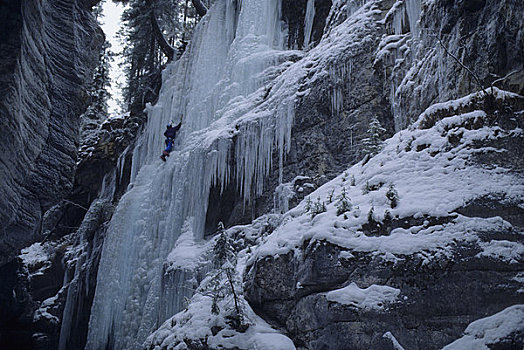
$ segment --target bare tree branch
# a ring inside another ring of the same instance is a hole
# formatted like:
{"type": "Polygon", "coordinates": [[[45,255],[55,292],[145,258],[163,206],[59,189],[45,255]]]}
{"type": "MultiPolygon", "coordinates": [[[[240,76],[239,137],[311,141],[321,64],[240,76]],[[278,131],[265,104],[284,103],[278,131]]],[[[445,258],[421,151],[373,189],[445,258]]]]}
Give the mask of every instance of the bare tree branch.
{"type": "Polygon", "coordinates": [[[486,95],[488,94],[484,86],[477,75],[466,66],[454,55],[448,50],[442,42],[439,36],[437,39],[439,43],[447,54],[453,58],[457,63],[469,73],[470,73],[481,89],[484,93],[486,95]]]}
{"type": "Polygon", "coordinates": [[[524,68],[520,68],[520,69],[515,70],[509,73],[503,77],[498,79],[497,79],[491,83],[491,91],[493,94],[493,86],[498,83],[504,81],[513,75],[523,70],[524,68]]]}

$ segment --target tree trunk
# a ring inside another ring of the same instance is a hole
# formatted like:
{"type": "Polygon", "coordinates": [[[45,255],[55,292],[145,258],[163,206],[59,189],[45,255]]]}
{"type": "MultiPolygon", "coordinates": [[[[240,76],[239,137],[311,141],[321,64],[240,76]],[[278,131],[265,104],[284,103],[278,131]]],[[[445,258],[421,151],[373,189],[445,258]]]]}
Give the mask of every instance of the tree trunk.
{"type": "Polygon", "coordinates": [[[201,0],[192,0],[192,2],[196,10],[198,15],[202,17],[207,13],[207,9],[205,5],[203,4],[201,0]]]}
{"type": "Polygon", "coordinates": [[[154,13],[153,8],[151,11],[151,23],[154,35],[163,53],[165,54],[168,59],[168,62],[172,60],[174,56],[174,48],[168,43],[163,34],[159,26],[158,22],[154,13]]]}
{"type": "Polygon", "coordinates": [[[169,43],[165,38],[161,30],[158,22],[155,15],[153,0],[146,0],[146,4],[150,7],[150,18],[153,34],[155,38],[158,43],[161,50],[166,56],[168,58],[168,62],[174,58],[174,52],[175,50],[169,43]]]}

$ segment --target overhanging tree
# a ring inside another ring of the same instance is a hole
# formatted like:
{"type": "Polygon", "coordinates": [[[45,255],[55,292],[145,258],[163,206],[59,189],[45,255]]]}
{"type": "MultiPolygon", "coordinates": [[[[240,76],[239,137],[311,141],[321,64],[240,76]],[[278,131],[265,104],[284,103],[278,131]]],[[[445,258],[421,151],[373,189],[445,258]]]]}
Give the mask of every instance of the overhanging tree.
{"type": "Polygon", "coordinates": [[[142,111],[146,102],[153,102],[157,97],[161,80],[161,71],[166,63],[174,59],[181,48],[185,48],[186,41],[189,37],[196,22],[197,14],[203,15],[208,10],[201,0],[192,0],[190,4],[189,0],[118,0],[114,1],[128,5],[122,17],[125,27],[120,33],[124,43],[124,68],[127,81],[124,91],[124,99],[125,103],[132,113],[142,111]]]}

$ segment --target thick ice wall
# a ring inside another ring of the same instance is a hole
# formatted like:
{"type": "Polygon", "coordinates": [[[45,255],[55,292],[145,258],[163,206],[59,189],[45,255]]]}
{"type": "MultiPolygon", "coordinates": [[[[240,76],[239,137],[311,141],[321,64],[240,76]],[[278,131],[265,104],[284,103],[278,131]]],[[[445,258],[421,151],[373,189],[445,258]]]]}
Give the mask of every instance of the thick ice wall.
{"type": "MultiPolygon", "coordinates": [[[[180,60],[170,65],[164,74],[164,80],[158,103],[148,109],[149,121],[134,151],[132,187],[121,200],[110,224],[101,259],[86,349],[98,349],[110,344],[116,349],[138,349],[148,334],[163,322],[168,315],[160,311],[160,300],[175,311],[181,306],[181,293],[161,294],[162,268],[165,259],[174,246],[185,221],[193,221],[193,233],[197,239],[202,238],[210,188],[213,181],[225,183],[233,176],[229,167],[232,138],[234,134],[253,136],[248,126],[236,128],[237,123],[260,102],[255,98],[263,92],[268,68],[282,61],[281,52],[285,37],[280,24],[280,2],[275,0],[259,1],[250,0],[240,3],[236,1],[218,1],[202,20],[197,29],[189,49],[180,60]],[[178,122],[183,114],[183,124],[175,149],[165,165],[158,158],[163,146],[163,132],[168,121],[178,122]]],[[[258,128],[258,135],[267,141],[265,148],[272,146],[274,142],[261,135],[258,128]]],[[[264,154],[265,159],[270,159],[271,152],[267,149],[264,154]]],[[[245,146],[258,148],[256,143],[245,146]]],[[[269,125],[276,125],[271,117],[269,125]]]]}

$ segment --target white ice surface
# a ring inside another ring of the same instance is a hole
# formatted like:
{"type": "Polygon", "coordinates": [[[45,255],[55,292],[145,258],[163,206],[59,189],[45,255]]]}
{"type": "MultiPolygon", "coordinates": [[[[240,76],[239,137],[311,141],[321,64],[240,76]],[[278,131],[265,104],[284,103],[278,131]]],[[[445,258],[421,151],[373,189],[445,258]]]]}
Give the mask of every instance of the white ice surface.
{"type": "Polygon", "coordinates": [[[115,349],[140,349],[145,338],[170,315],[165,314],[166,309],[175,313],[184,303],[185,293],[165,293],[162,285],[164,264],[168,261],[174,266],[192,266],[199,261],[193,257],[203,249],[197,242],[203,237],[210,187],[219,183],[223,189],[235,174],[238,178],[238,184],[247,200],[252,192],[261,193],[263,176],[269,171],[273,146],[278,147],[282,155],[289,142],[294,92],[274,86],[267,102],[262,101],[268,87],[276,77],[289,66],[288,56],[301,54],[284,50],[285,35],[280,22],[280,0],[245,0],[240,8],[234,0],[217,1],[197,26],[191,43],[181,59],[168,65],[163,74],[163,84],[156,106],[148,106],[148,122],[133,152],[130,189],[121,199],[110,223],[104,243],[97,279],[97,287],[92,308],[86,350],[103,348],[111,335],[115,340],[115,349]],[[163,145],[163,132],[168,121],[178,122],[182,114],[184,118],[174,151],[165,164],[159,158],[163,145]],[[231,149],[233,136],[237,137],[236,154],[231,149]],[[231,157],[235,157],[236,171],[229,167],[231,157]],[[183,222],[191,222],[193,227],[183,229],[183,222]],[[183,230],[187,234],[175,245],[183,230]],[[187,237],[190,230],[195,238],[187,237]]]}

